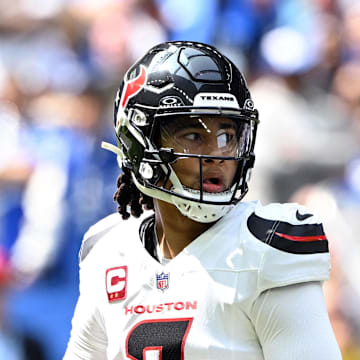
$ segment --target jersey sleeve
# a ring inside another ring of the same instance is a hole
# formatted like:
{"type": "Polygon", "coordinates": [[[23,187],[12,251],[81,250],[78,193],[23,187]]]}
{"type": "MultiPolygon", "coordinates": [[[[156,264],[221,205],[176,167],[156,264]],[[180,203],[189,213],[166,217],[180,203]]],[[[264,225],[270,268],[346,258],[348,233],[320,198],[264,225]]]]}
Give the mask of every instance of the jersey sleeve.
{"type": "Polygon", "coordinates": [[[260,295],[255,302],[249,315],[251,319],[261,344],[264,355],[264,359],[289,360],[287,359],[298,360],[316,360],[320,359],[335,360],[341,360],[341,354],[333,332],[327,312],[320,282],[308,282],[306,283],[298,284],[277,288],[267,290],[260,295]]]}
{"type": "Polygon", "coordinates": [[[304,207],[297,204],[273,204],[262,207],[257,207],[247,220],[248,229],[258,242],[258,246],[262,247],[262,255],[259,267],[258,282],[257,286],[259,293],[271,288],[284,286],[303,282],[316,281],[323,281],[328,279],[330,271],[330,258],[327,239],[321,222],[318,217],[310,212],[304,207]]]}
{"type": "Polygon", "coordinates": [[[99,294],[96,290],[101,286],[103,280],[97,268],[98,261],[96,251],[91,251],[99,240],[118,223],[118,217],[110,216],[91,227],[84,237],[79,255],[80,269],[80,293],[72,321],[72,328],[70,338],[64,358],[64,360],[73,360],[77,359],[88,360],[106,360],[107,338],[104,323],[99,307],[99,294]]]}
{"type": "Polygon", "coordinates": [[[101,317],[97,308],[93,300],[93,297],[83,292],[80,294],[73,317],[71,335],[64,358],[64,360],[73,360],[77,359],[86,360],[107,360],[106,351],[107,341],[105,332],[101,321],[101,317]]]}

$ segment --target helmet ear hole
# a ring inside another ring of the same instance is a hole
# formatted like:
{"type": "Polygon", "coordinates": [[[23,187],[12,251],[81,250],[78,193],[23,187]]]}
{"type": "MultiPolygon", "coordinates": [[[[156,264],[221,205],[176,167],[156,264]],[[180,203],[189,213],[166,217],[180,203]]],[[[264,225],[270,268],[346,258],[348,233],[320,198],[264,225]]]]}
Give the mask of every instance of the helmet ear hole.
{"type": "Polygon", "coordinates": [[[145,162],[141,162],[140,164],[139,171],[140,175],[145,179],[152,179],[154,174],[154,172],[150,164],[149,164],[145,162]]]}
{"type": "Polygon", "coordinates": [[[163,172],[160,167],[161,166],[155,165],[150,165],[149,163],[145,162],[141,162],[139,169],[139,173],[144,180],[147,181],[145,180],[151,181],[151,183],[157,184],[160,179],[162,176],[163,172]]]}

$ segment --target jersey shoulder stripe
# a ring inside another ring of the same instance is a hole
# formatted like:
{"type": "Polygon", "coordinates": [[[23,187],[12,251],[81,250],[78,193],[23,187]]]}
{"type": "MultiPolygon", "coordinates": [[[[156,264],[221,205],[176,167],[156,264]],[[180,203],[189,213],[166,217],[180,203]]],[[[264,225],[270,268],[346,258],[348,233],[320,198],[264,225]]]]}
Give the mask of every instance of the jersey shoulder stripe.
{"type": "Polygon", "coordinates": [[[293,224],[284,221],[267,219],[258,215],[254,211],[249,217],[247,221],[247,226],[249,230],[254,237],[268,245],[285,252],[296,254],[304,254],[325,253],[329,251],[327,238],[324,232],[322,224],[293,224]]]}

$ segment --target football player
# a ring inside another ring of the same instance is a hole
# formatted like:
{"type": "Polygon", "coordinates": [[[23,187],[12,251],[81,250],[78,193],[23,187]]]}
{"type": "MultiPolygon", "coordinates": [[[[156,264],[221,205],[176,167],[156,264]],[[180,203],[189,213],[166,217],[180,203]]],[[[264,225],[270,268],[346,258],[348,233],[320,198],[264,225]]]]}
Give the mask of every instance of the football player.
{"type": "Polygon", "coordinates": [[[178,41],[164,43],[154,47],[128,70],[115,99],[115,125],[118,147],[107,144],[103,145],[116,153],[122,172],[115,197],[119,205],[119,214],[113,214],[91,227],[84,238],[80,254],[80,295],[73,319],[71,336],[64,359],[123,359],[201,360],[205,359],[278,360],[339,360],[341,356],[331,328],[322,293],[322,282],[328,278],[330,265],[327,240],[321,223],[315,215],[295,204],[271,204],[263,207],[260,202],[240,202],[246,193],[255,157],[254,153],[258,116],[244,78],[233,63],[212,46],[199,43],[178,41]],[[154,210],[149,217],[142,216],[144,208],[154,210]]]}

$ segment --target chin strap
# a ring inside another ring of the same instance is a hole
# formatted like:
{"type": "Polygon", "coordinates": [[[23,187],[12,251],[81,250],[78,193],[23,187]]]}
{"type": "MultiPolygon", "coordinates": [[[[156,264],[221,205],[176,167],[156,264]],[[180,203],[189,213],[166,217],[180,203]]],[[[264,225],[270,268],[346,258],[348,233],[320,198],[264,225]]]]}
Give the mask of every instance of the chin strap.
{"type": "Polygon", "coordinates": [[[125,159],[125,156],[121,149],[117,146],[107,142],[103,141],[102,140],[101,147],[104,149],[112,152],[119,156],[121,159],[125,159]]]}
{"type": "Polygon", "coordinates": [[[122,166],[123,162],[126,158],[122,150],[117,146],[107,142],[102,141],[101,146],[102,148],[111,152],[117,155],[117,159],[118,165],[122,170],[122,166]]]}

